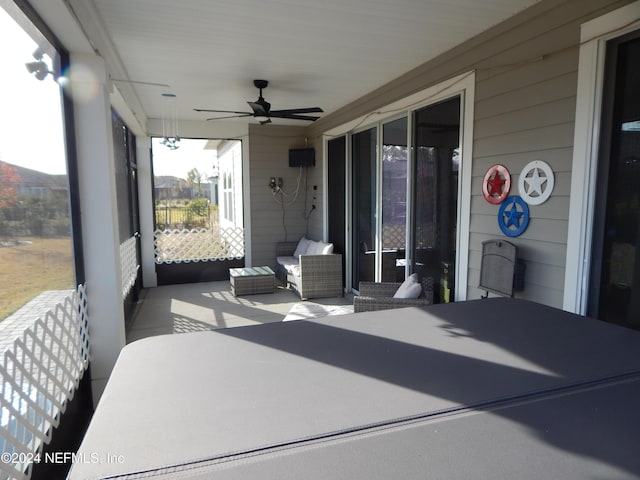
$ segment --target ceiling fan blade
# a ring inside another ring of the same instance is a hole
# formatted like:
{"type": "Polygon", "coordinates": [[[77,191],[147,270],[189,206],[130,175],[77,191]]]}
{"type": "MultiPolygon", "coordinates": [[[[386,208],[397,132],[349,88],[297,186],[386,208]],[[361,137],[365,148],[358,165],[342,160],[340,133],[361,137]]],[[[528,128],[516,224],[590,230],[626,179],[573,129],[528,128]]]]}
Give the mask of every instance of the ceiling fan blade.
{"type": "Polygon", "coordinates": [[[206,120],[209,121],[227,119],[234,118],[238,118],[252,116],[254,115],[251,113],[243,113],[243,114],[218,117],[207,118],[206,120]]]}
{"type": "Polygon", "coordinates": [[[315,121],[319,119],[319,117],[307,116],[308,115],[286,114],[274,114],[273,112],[269,115],[273,118],[293,119],[296,120],[315,121]]]}
{"type": "Polygon", "coordinates": [[[271,115],[276,115],[276,114],[280,115],[285,114],[294,114],[317,113],[321,113],[324,111],[318,107],[311,107],[307,108],[288,109],[282,110],[270,110],[271,115]]]}
{"type": "Polygon", "coordinates": [[[201,112],[222,113],[226,113],[242,115],[253,115],[253,113],[248,112],[234,111],[220,110],[204,109],[194,108],[193,110],[197,112],[201,112]]]}

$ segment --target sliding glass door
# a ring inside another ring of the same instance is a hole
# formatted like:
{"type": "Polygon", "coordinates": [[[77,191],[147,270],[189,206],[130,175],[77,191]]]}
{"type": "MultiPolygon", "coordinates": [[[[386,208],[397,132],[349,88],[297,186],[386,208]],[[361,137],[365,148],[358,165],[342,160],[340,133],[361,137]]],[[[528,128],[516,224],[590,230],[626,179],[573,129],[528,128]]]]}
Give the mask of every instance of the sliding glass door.
{"type": "Polygon", "coordinates": [[[416,272],[420,278],[427,276],[433,277],[436,286],[435,299],[440,302],[452,301],[455,269],[458,216],[458,182],[460,162],[460,124],[461,96],[426,106],[400,118],[379,123],[351,136],[351,211],[352,225],[351,286],[358,291],[360,281],[402,282],[408,273],[416,272]],[[411,143],[413,158],[409,155],[411,143]]]}
{"type": "Polygon", "coordinates": [[[380,265],[381,265],[380,281],[393,282],[403,281],[405,276],[407,201],[407,163],[408,159],[407,136],[407,118],[403,117],[397,120],[382,124],[382,148],[381,189],[378,197],[381,202],[382,212],[380,265]]]}
{"type": "Polygon", "coordinates": [[[352,178],[353,192],[352,201],[353,221],[352,244],[353,259],[352,264],[352,285],[357,289],[360,281],[375,281],[376,241],[377,185],[376,153],[377,149],[377,128],[375,127],[352,135],[352,178]]]}
{"type": "Polygon", "coordinates": [[[414,186],[413,211],[413,261],[412,270],[422,276],[433,276],[436,286],[436,299],[440,302],[453,301],[453,291],[456,254],[458,185],[460,142],[460,96],[449,100],[434,104],[414,112],[414,141],[415,163],[412,177],[414,186]]]}
{"type": "Polygon", "coordinates": [[[407,117],[381,124],[352,135],[352,169],[353,189],[352,206],[354,227],[353,232],[353,286],[357,289],[360,281],[403,281],[405,274],[405,267],[407,203],[407,163],[408,157],[407,138],[407,117]]]}
{"type": "Polygon", "coordinates": [[[327,241],[334,244],[334,253],[342,254],[342,264],[343,286],[345,285],[345,280],[347,271],[346,266],[346,255],[348,250],[346,240],[346,212],[347,200],[346,196],[347,154],[346,148],[347,142],[347,136],[340,136],[327,142],[327,176],[329,180],[327,184],[327,208],[328,212],[327,231],[327,241]]]}
{"type": "Polygon", "coordinates": [[[640,30],[626,36],[609,41],[607,47],[605,69],[605,82],[603,98],[603,117],[601,123],[600,154],[597,180],[596,213],[594,222],[591,276],[587,314],[609,322],[640,330],[640,95],[638,89],[638,80],[640,76],[640,30]]]}

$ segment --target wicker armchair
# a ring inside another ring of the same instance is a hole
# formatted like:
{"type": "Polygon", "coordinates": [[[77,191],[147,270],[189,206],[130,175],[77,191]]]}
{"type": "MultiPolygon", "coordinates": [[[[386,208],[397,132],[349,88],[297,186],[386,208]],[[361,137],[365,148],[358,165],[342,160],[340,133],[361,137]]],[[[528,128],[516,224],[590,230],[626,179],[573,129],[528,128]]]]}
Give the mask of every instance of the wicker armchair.
{"type": "Polygon", "coordinates": [[[354,313],[415,306],[423,306],[433,304],[433,277],[426,277],[421,280],[422,286],[422,293],[417,299],[394,298],[393,296],[401,284],[389,282],[378,283],[374,282],[360,282],[359,287],[360,294],[354,297],[354,313]]]}

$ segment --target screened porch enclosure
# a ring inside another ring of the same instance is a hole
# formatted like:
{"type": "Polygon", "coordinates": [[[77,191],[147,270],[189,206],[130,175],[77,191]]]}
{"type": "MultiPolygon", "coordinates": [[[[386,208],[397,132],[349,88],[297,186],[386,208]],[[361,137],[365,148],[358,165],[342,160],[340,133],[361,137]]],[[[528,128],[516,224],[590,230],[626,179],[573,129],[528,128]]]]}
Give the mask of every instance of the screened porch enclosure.
{"type": "Polygon", "coordinates": [[[244,266],[244,228],[242,174],[242,145],[240,141],[232,140],[222,141],[195,139],[181,139],[179,148],[168,149],[160,139],[154,138],[152,143],[154,214],[154,254],[158,284],[162,285],[228,279],[228,269],[244,266]]]}

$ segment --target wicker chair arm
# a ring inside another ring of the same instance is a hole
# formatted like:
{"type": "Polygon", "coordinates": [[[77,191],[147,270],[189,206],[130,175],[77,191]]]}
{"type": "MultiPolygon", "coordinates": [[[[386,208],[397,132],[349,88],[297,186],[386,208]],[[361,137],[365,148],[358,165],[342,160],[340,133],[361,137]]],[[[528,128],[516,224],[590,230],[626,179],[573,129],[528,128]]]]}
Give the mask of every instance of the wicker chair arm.
{"type": "Polygon", "coordinates": [[[408,299],[388,297],[380,297],[376,298],[367,296],[361,295],[354,297],[354,313],[369,311],[375,311],[389,309],[409,307],[418,307],[428,305],[427,301],[423,298],[413,299],[408,299]]]}
{"type": "Polygon", "coordinates": [[[342,265],[341,260],[341,255],[337,254],[329,254],[325,255],[300,255],[299,260],[300,270],[302,276],[309,274],[319,276],[328,273],[335,274],[338,270],[341,276],[341,269],[342,265]]]}
{"type": "Polygon", "coordinates": [[[400,287],[401,283],[388,282],[365,282],[363,281],[359,283],[359,291],[360,295],[374,297],[393,297],[398,288],[400,287]]]}
{"type": "Polygon", "coordinates": [[[333,297],[342,296],[343,292],[342,273],[342,254],[327,254],[325,255],[301,255],[299,258],[300,276],[297,282],[298,292],[303,299],[322,297],[333,297]]]}

